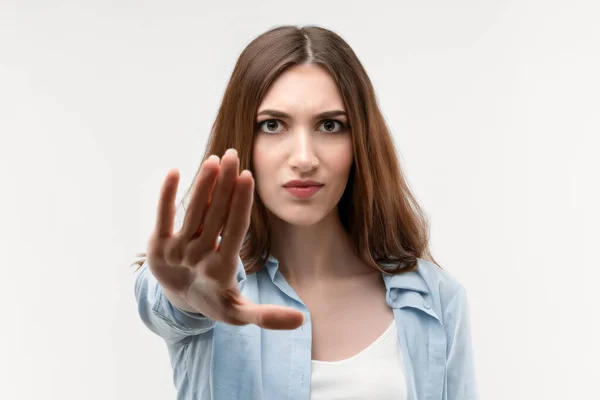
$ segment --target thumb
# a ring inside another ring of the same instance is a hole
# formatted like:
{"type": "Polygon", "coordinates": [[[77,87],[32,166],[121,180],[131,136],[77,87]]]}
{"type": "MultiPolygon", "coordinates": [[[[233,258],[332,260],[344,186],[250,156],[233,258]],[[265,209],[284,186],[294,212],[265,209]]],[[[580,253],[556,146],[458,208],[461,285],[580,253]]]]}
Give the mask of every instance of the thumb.
{"type": "Polygon", "coordinates": [[[239,308],[240,318],[248,323],[252,323],[264,329],[281,330],[291,330],[296,329],[304,323],[304,313],[293,308],[276,305],[259,305],[248,302],[239,308]]]}

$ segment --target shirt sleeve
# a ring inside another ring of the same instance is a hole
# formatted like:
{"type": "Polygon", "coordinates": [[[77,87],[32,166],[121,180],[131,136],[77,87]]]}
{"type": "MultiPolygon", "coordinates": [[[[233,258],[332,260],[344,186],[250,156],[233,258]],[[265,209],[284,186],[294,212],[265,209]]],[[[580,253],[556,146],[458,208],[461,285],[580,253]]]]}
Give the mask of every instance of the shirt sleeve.
{"type": "Polygon", "coordinates": [[[471,334],[470,315],[470,309],[467,297],[466,290],[461,286],[448,305],[445,311],[445,317],[448,340],[447,369],[447,400],[474,400],[479,398],[477,381],[475,369],[471,334]]]}
{"type": "MultiPolygon", "coordinates": [[[[217,322],[199,313],[194,313],[182,310],[170,302],[164,292],[162,287],[154,276],[149,268],[146,260],[138,272],[135,281],[135,296],[138,308],[138,312],[144,324],[153,332],[169,343],[177,342],[190,336],[198,335],[207,332],[215,326],[217,322]]],[[[245,278],[245,273],[242,261],[238,257],[238,271],[237,278],[239,282],[245,278]]]]}

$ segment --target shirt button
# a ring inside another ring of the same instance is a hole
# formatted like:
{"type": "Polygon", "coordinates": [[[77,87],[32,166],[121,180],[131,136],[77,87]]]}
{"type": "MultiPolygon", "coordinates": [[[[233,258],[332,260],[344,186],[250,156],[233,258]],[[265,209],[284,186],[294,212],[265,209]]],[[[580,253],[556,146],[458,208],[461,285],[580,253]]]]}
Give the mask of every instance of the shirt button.
{"type": "Polygon", "coordinates": [[[426,301],[423,302],[423,306],[425,309],[429,309],[431,308],[429,303],[426,301]]]}

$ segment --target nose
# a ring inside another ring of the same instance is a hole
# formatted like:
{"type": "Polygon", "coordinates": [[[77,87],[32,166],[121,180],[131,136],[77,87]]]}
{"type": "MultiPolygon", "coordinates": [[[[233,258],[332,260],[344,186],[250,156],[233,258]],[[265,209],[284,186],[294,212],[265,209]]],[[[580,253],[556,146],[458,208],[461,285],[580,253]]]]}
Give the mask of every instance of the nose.
{"type": "Polygon", "coordinates": [[[290,154],[289,163],[292,168],[304,173],[309,172],[317,168],[319,164],[318,156],[317,157],[313,140],[309,132],[300,131],[295,133],[295,139],[290,154]]]}

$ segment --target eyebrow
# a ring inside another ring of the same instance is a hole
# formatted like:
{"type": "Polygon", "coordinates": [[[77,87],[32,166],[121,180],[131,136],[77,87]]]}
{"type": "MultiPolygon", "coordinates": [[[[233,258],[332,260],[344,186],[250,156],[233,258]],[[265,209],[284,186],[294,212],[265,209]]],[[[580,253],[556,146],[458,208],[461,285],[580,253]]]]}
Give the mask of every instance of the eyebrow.
{"type": "MultiPolygon", "coordinates": [[[[263,115],[268,115],[276,118],[291,119],[291,115],[281,111],[271,109],[267,109],[262,111],[257,114],[257,117],[263,115]]],[[[324,119],[331,118],[339,116],[347,116],[346,112],[339,110],[330,110],[332,111],[327,111],[320,113],[315,116],[315,119],[324,119]]]]}

